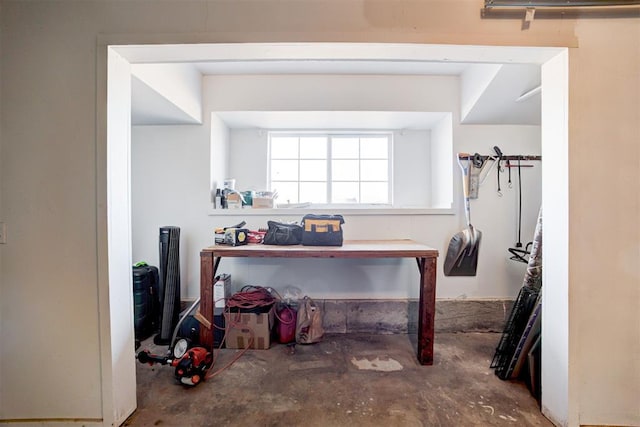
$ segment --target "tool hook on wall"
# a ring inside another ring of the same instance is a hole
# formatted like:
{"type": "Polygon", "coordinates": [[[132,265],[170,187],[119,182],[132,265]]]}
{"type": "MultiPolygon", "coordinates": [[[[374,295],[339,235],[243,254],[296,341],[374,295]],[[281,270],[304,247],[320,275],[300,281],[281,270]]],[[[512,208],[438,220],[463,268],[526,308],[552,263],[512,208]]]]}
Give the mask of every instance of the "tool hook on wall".
{"type": "Polygon", "coordinates": [[[495,155],[482,155],[478,153],[473,154],[463,153],[458,153],[458,159],[468,161],[470,165],[469,172],[469,199],[477,199],[479,195],[479,187],[483,185],[493,168],[497,167],[497,186],[498,195],[502,197],[502,192],[500,178],[500,174],[507,168],[509,175],[509,186],[511,189],[511,168],[515,167],[520,168],[534,166],[529,164],[522,165],[519,161],[541,161],[542,157],[538,155],[504,155],[498,146],[494,146],[495,155]],[[489,160],[494,162],[485,170],[489,160]],[[503,168],[502,164],[503,160],[505,163],[503,168]]]}
{"type": "Polygon", "coordinates": [[[504,155],[498,146],[494,146],[495,156],[491,155],[487,155],[459,153],[457,157],[461,160],[466,160],[470,163],[469,184],[469,198],[478,199],[478,194],[479,186],[482,185],[493,168],[497,166],[497,191],[499,196],[502,196],[502,192],[500,179],[500,175],[506,167],[508,174],[508,187],[512,189],[511,168],[517,168],[518,184],[518,218],[517,241],[513,247],[507,249],[511,255],[510,260],[527,263],[532,243],[530,242],[525,245],[521,242],[522,216],[522,180],[521,169],[525,167],[533,167],[533,165],[527,164],[523,165],[521,161],[540,161],[543,159],[538,155],[504,155]],[[494,163],[488,168],[484,174],[482,172],[486,165],[489,159],[494,163]],[[501,163],[504,162],[504,168],[501,163]]]}

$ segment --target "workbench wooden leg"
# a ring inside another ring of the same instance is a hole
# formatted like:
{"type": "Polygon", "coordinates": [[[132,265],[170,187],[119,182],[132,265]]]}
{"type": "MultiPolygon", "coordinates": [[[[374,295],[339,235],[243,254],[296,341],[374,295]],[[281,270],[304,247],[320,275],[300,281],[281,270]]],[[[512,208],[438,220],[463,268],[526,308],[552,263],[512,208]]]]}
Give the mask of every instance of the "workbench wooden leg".
{"type": "Polygon", "coordinates": [[[433,359],[434,329],[435,307],[436,283],[436,258],[418,258],[418,265],[420,272],[420,295],[419,308],[418,331],[418,342],[417,355],[419,362],[423,365],[433,365],[433,359]]]}
{"type": "Polygon", "coordinates": [[[208,328],[201,324],[200,329],[200,344],[207,349],[211,350],[213,346],[214,334],[214,308],[213,291],[215,268],[215,258],[211,252],[201,252],[200,257],[200,301],[199,312],[210,324],[212,328],[208,328]]]}

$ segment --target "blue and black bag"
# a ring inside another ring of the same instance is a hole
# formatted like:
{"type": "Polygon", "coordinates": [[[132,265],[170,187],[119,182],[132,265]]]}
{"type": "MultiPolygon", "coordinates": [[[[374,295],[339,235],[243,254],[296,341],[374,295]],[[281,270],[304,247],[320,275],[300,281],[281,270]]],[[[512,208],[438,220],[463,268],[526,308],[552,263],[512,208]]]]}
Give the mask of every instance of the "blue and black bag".
{"type": "Polygon", "coordinates": [[[311,246],[342,246],[343,242],[343,234],[342,225],[344,222],[342,215],[324,215],[306,214],[302,220],[302,245],[311,246]]]}

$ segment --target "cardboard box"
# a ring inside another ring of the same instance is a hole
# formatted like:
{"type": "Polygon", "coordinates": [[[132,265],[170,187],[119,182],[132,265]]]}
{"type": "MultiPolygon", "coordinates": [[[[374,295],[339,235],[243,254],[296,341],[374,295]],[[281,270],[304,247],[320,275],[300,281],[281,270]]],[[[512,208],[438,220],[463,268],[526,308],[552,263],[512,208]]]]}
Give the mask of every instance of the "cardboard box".
{"type": "Polygon", "coordinates": [[[230,209],[238,209],[242,207],[242,200],[239,193],[230,193],[226,195],[227,204],[227,208],[230,209]]]}
{"type": "Polygon", "coordinates": [[[231,276],[228,274],[222,274],[215,278],[213,289],[213,299],[215,304],[213,308],[224,308],[226,301],[231,295],[231,276]]]}
{"type": "Polygon", "coordinates": [[[252,202],[252,207],[257,209],[264,208],[273,208],[274,206],[274,199],[270,197],[266,197],[254,196],[252,202]]]}
{"type": "Polygon", "coordinates": [[[274,323],[274,315],[275,305],[267,312],[258,314],[254,313],[238,312],[225,312],[226,335],[226,348],[239,349],[243,349],[248,346],[253,335],[253,341],[249,348],[254,349],[270,349],[272,331],[274,323]]]}

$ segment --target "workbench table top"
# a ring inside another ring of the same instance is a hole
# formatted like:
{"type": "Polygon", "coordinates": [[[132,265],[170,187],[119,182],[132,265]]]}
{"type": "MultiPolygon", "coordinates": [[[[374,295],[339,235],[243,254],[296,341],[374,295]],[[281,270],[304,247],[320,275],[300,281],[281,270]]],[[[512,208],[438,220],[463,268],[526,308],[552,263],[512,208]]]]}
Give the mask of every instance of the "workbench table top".
{"type": "Polygon", "coordinates": [[[211,254],[215,256],[228,257],[280,257],[303,258],[391,258],[400,257],[433,258],[438,256],[438,251],[426,245],[407,239],[395,239],[393,240],[350,240],[344,241],[343,246],[314,246],[292,245],[285,246],[277,245],[251,244],[239,246],[215,245],[202,250],[201,255],[211,254]]]}

